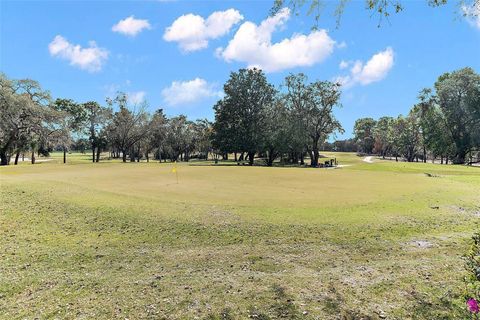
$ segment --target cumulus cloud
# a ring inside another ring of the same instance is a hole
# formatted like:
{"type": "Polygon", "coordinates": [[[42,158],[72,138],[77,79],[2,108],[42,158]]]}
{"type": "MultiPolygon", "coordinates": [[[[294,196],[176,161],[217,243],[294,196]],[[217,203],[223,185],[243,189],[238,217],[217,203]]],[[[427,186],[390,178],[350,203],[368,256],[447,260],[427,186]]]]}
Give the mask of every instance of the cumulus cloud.
{"type": "Polygon", "coordinates": [[[143,30],[146,29],[151,29],[151,26],[148,20],[140,19],[135,19],[133,15],[132,15],[120,21],[112,27],[112,31],[120,33],[129,36],[133,37],[135,36],[143,30]]]}
{"type": "Polygon", "coordinates": [[[480,1],[475,4],[470,6],[464,5],[461,7],[463,14],[467,20],[469,24],[475,27],[480,30],[480,1]]]}
{"type": "Polygon", "coordinates": [[[350,63],[351,62],[347,61],[342,60],[339,65],[339,67],[342,71],[343,70],[349,67],[350,63]]]}
{"type": "Polygon", "coordinates": [[[364,85],[379,81],[385,78],[393,66],[394,62],[394,52],[392,48],[388,47],[383,51],[379,52],[374,55],[365,63],[359,60],[346,62],[345,60],[340,63],[340,69],[344,69],[351,66],[349,75],[337,77],[336,81],[340,83],[345,87],[350,87],[357,84],[364,85]]]}
{"type": "Polygon", "coordinates": [[[335,41],[331,39],[325,30],[314,31],[307,35],[301,34],[293,34],[291,38],[287,38],[275,43],[271,42],[272,33],[285,24],[290,16],[290,9],[284,8],[275,15],[264,20],[258,25],[249,21],[243,23],[228,44],[226,48],[218,48],[216,52],[218,57],[222,58],[228,62],[234,61],[245,62],[249,68],[256,67],[268,72],[273,72],[301,66],[310,66],[320,62],[327,58],[333,52],[335,45],[335,41]]]}
{"type": "Polygon", "coordinates": [[[218,11],[214,12],[206,19],[198,15],[190,14],[183,15],[176,19],[171,26],[166,28],[163,38],[169,42],[177,42],[183,51],[188,52],[199,50],[208,47],[208,40],[218,38],[228,33],[232,27],[243,19],[243,17],[236,9],[229,9],[225,11],[218,11]]]}
{"type": "Polygon", "coordinates": [[[215,85],[209,83],[205,80],[201,78],[196,78],[188,81],[173,81],[169,87],[165,88],[161,92],[164,100],[168,105],[173,106],[188,104],[194,103],[206,98],[213,97],[221,98],[222,92],[215,89],[215,85]]]}
{"type": "Polygon", "coordinates": [[[101,70],[103,63],[107,60],[109,53],[106,49],[98,47],[94,41],[89,41],[89,47],[83,48],[79,45],[75,45],[69,42],[65,38],[58,34],[49,45],[49,51],[51,55],[69,61],[71,65],[78,67],[81,69],[91,72],[96,72],[101,70]]]}
{"type": "Polygon", "coordinates": [[[140,104],[145,101],[146,92],[144,91],[139,91],[135,92],[128,92],[127,95],[129,103],[133,104],[135,105],[140,104]]]}

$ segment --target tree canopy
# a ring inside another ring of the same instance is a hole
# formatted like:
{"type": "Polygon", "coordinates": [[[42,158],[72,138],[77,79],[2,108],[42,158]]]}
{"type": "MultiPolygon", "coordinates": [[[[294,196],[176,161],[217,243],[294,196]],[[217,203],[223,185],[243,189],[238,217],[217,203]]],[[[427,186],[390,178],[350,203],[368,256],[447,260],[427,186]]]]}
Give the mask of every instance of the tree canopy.
{"type": "Polygon", "coordinates": [[[1,74],[0,79],[0,165],[8,165],[14,155],[16,165],[19,155],[29,152],[33,164],[36,154],[47,154],[53,150],[63,151],[64,162],[67,162],[67,153],[74,148],[83,152],[91,149],[93,162],[99,162],[106,151],[109,158],[119,158],[124,162],[150,161],[150,155],[159,161],[188,161],[192,159],[227,158],[229,153],[233,153],[236,161],[241,162],[248,159],[248,164],[261,163],[272,167],[278,159],[282,164],[305,164],[305,158],[313,168],[319,166],[320,150],[354,151],[409,161],[425,161],[440,158],[440,162],[462,164],[477,161],[480,154],[480,75],[470,68],[465,68],[442,74],[432,86],[421,90],[416,103],[407,115],[381,117],[377,120],[370,117],[358,119],[353,127],[354,139],[331,141],[344,130],[334,114],[336,109],[340,107],[341,85],[328,81],[310,81],[303,73],[287,75],[280,87],[275,88],[260,69],[241,69],[232,73],[224,86],[224,95],[213,107],[216,120],[200,119],[193,121],[182,115],[167,117],[161,108],[150,114],[147,102],[131,104],[127,94],[121,92],[106,101],[105,107],[95,101],[79,102],[66,98],[51,99],[49,92],[43,89],[38,82],[29,79],[12,80],[1,74]]]}

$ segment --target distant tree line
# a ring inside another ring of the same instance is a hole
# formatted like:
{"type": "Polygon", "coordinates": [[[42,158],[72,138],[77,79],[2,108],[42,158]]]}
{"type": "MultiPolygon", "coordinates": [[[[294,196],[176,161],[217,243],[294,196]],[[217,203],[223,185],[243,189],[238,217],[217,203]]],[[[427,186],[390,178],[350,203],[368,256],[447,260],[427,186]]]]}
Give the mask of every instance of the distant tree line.
{"type": "Polygon", "coordinates": [[[355,125],[353,139],[330,142],[337,132],[343,133],[343,128],[334,116],[334,109],[340,107],[340,85],[329,81],[311,81],[303,74],[289,74],[278,89],[269,83],[264,73],[257,69],[242,69],[232,73],[224,86],[224,97],[214,105],[215,119],[213,123],[205,119],[192,121],[183,115],[168,118],[161,108],[152,113],[147,112],[147,103],[132,104],[125,93],[119,92],[115,97],[107,99],[104,105],[91,101],[81,103],[68,99],[55,99],[34,80],[11,80],[0,74],[0,165],[18,164],[19,157],[28,154],[33,164],[39,154],[46,155],[53,150],[62,150],[65,163],[70,149],[91,153],[92,162],[99,162],[103,156],[134,162],[155,160],[160,161],[188,161],[193,158],[202,159],[226,159],[233,153],[235,161],[253,165],[256,160],[270,167],[278,160],[284,164],[305,164],[308,157],[311,167],[319,164],[320,150],[376,153],[382,156],[401,157],[408,161],[434,159],[464,163],[469,162],[480,149],[480,76],[471,69],[467,68],[442,75],[431,89],[422,90],[418,102],[407,116],[358,119],[355,125]]]}
{"type": "Polygon", "coordinates": [[[225,96],[215,104],[215,123],[205,120],[189,121],[185,115],[167,118],[161,108],[152,114],[147,112],[146,102],[131,106],[127,94],[120,92],[115,97],[107,99],[105,107],[94,101],[78,103],[70,99],[60,99],[52,100],[49,93],[41,88],[38,82],[30,80],[10,80],[3,74],[0,79],[1,92],[0,156],[2,165],[8,165],[13,157],[16,165],[20,155],[28,151],[34,164],[36,154],[46,154],[52,150],[62,150],[66,163],[68,150],[74,148],[83,152],[92,151],[92,162],[100,162],[102,153],[108,152],[110,158],[120,158],[124,161],[138,162],[142,159],[149,161],[151,156],[160,161],[188,161],[193,157],[201,159],[214,158],[228,158],[228,153],[235,153],[235,161],[244,161],[253,166],[256,155],[270,167],[278,157],[284,162],[303,163],[306,155],[310,157],[312,166],[318,165],[320,147],[332,133],[343,130],[333,115],[333,108],[339,107],[340,85],[326,81],[309,82],[304,74],[289,75],[285,80],[285,91],[281,92],[268,82],[263,71],[242,69],[237,72],[233,72],[224,87],[225,96]]]}
{"type": "Polygon", "coordinates": [[[67,152],[73,148],[83,152],[90,150],[92,154],[92,162],[100,162],[102,152],[109,152],[110,157],[121,158],[123,162],[130,161],[150,160],[150,155],[159,160],[188,160],[193,156],[205,159],[211,150],[212,124],[206,120],[189,121],[184,115],[167,118],[161,109],[150,115],[146,110],[146,104],[130,105],[126,94],[120,92],[114,99],[107,99],[105,107],[94,101],[78,103],[70,99],[51,99],[49,92],[42,89],[38,82],[30,80],[10,80],[1,74],[0,82],[0,165],[8,165],[13,157],[16,165],[21,154],[28,153],[33,164],[38,154],[46,155],[53,150],[62,150],[64,154],[63,161],[66,162],[67,152]]]}
{"type": "Polygon", "coordinates": [[[456,164],[472,163],[477,161],[480,153],[480,75],[470,68],[466,68],[441,75],[432,88],[423,89],[419,95],[419,101],[406,116],[401,115],[395,118],[386,116],[378,119],[366,118],[359,119],[355,122],[354,131],[355,140],[360,152],[371,154],[375,153],[384,157],[388,156],[398,158],[400,157],[410,162],[415,161],[439,160],[448,164],[449,160],[456,164]]]}

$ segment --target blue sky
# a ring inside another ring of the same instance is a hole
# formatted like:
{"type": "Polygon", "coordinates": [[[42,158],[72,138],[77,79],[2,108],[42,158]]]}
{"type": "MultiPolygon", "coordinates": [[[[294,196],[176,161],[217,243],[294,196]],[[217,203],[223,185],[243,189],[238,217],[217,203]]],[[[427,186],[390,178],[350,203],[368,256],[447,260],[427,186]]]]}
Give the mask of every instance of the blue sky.
{"type": "Polygon", "coordinates": [[[353,1],[346,8],[340,27],[336,28],[333,2],[327,2],[320,19],[317,32],[311,31],[312,19],[303,15],[296,16],[283,9],[276,17],[266,20],[273,1],[136,1],[0,1],[0,70],[12,78],[29,78],[37,80],[56,97],[71,98],[80,102],[95,100],[101,102],[118,90],[129,92],[133,101],[147,100],[151,111],[161,107],[170,115],[185,114],[190,118],[213,118],[212,106],[221,94],[222,86],[231,72],[243,67],[256,65],[265,69],[270,82],[279,86],[288,73],[303,72],[312,80],[339,80],[345,84],[342,96],[343,107],[335,112],[347,132],[341,137],[350,137],[355,119],[360,117],[405,114],[415,102],[419,90],[432,84],[441,73],[469,66],[480,72],[480,20],[461,17],[461,9],[455,1],[441,8],[429,8],[424,1],[405,1],[405,10],[378,25],[378,18],[364,8],[364,1],[353,1]]]}

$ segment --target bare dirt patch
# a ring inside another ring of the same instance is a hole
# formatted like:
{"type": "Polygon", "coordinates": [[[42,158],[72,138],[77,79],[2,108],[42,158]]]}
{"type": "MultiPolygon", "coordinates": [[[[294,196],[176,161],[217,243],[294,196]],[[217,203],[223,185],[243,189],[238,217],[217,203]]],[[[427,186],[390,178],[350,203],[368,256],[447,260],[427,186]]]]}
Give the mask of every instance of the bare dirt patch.
{"type": "Polygon", "coordinates": [[[431,242],[426,240],[414,240],[410,242],[409,241],[409,245],[415,246],[415,247],[423,249],[430,248],[434,246],[435,245],[431,242]]]}

